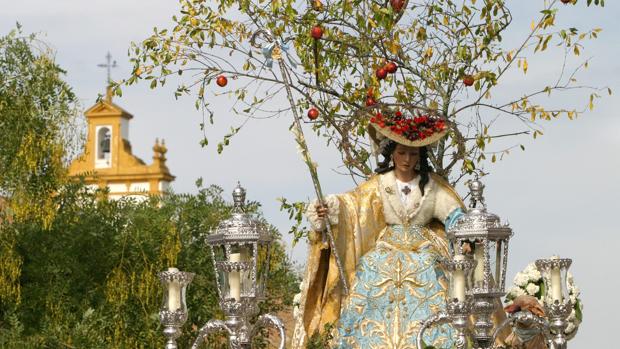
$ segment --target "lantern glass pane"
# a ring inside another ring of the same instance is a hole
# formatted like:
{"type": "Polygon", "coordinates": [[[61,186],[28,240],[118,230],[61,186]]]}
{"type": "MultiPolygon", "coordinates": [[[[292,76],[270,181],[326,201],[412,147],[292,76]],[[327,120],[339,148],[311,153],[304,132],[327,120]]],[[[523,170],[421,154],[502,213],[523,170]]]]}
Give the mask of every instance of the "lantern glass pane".
{"type": "Polygon", "coordinates": [[[223,261],[227,260],[227,258],[224,245],[215,245],[211,247],[213,251],[213,254],[215,258],[215,261],[223,261]]]}
{"type": "Polygon", "coordinates": [[[466,287],[466,292],[469,293],[470,293],[471,289],[475,286],[474,277],[475,265],[474,268],[473,268],[469,270],[465,273],[466,287]]]}
{"type": "Polygon", "coordinates": [[[254,255],[254,250],[251,244],[245,244],[241,246],[240,252],[241,254],[242,269],[240,270],[241,292],[242,296],[247,297],[254,297],[254,291],[253,287],[254,283],[252,279],[252,275],[254,255]]]}
{"type": "Polygon", "coordinates": [[[492,271],[494,273],[495,287],[501,287],[502,273],[501,272],[503,263],[502,252],[502,240],[494,241],[495,249],[489,252],[494,254],[495,265],[492,271]]]}
{"type": "Polygon", "coordinates": [[[184,313],[187,313],[187,305],[186,301],[187,291],[187,286],[189,285],[183,285],[181,288],[181,306],[184,313]]]}
{"type": "Polygon", "coordinates": [[[186,287],[181,287],[181,283],[173,280],[173,281],[166,282],[166,287],[163,296],[163,301],[162,308],[167,310],[171,312],[180,311],[186,312],[187,307],[186,306],[184,296],[185,298],[184,288],[186,287]]]}
{"type": "Polygon", "coordinates": [[[257,279],[256,277],[257,285],[257,296],[263,297],[265,293],[266,283],[268,279],[271,261],[271,257],[270,244],[266,243],[260,243],[256,246],[258,247],[257,270],[257,279]]]}
{"type": "Polygon", "coordinates": [[[570,299],[569,297],[568,280],[568,269],[566,268],[561,268],[561,274],[562,300],[564,301],[570,299]]]}
{"type": "Polygon", "coordinates": [[[489,256],[489,268],[490,274],[489,287],[494,288],[498,286],[498,281],[497,268],[499,263],[497,259],[498,257],[496,252],[497,250],[497,241],[489,240],[488,244],[490,249],[488,250],[489,256]]]}
{"type": "Polygon", "coordinates": [[[169,282],[162,282],[162,284],[164,287],[163,296],[163,300],[162,304],[161,309],[170,311],[170,309],[168,305],[169,303],[168,298],[169,300],[169,282]]]}
{"type": "Polygon", "coordinates": [[[228,278],[228,294],[230,298],[234,298],[239,302],[242,292],[243,282],[242,282],[246,262],[250,257],[247,250],[244,245],[238,244],[231,244],[229,250],[230,253],[228,257],[228,261],[230,266],[230,271],[227,276],[228,278]]]}
{"type": "Polygon", "coordinates": [[[226,299],[231,298],[230,292],[229,277],[228,279],[229,273],[227,272],[222,268],[218,268],[217,271],[217,275],[219,283],[220,289],[221,294],[223,299],[226,299]]]}
{"type": "Polygon", "coordinates": [[[546,268],[541,271],[545,288],[544,302],[552,304],[556,301],[563,302],[569,298],[569,294],[567,284],[567,268],[546,268]]]}
{"type": "Polygon", "coordinates": [[[473,279],[474,287],[480,288],[484,286],[484,277],[485,259],[484,244],[481,242],[476,242],[474,246],[474,258],[477,263],[473,273],[473,279]]]}
{"type": "Polygon", "coordinates": [[[445,278],[437,278],[440,283],[442,287],[446,287],[448,290],[448,300],[451,301],[456,297],[455,287],[454,272],[447,271],[447,277],[448,285],[443,285],[443,282],[445,282],[445,278]]]}

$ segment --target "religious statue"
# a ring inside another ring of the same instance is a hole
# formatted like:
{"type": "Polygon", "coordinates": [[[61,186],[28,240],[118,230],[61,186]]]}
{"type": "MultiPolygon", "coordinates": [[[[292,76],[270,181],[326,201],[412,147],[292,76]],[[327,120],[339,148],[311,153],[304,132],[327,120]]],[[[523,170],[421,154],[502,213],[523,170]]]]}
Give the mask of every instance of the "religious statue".
{"type": "MultiPolygon", "coordinates": [[[[415,349],[417,332],[423,320],[444,307],[447,290],[447,279],[436,260],[450,257],[445,232],[463,213],[463,203],[453,188],[441,177],[433,172],[428,162],[427,147],[445,136],[447,130],[444,119],[430,115],[404,117],[401,112],[383,116],[381,112],[371,119],[368,131],[375,148],[383,158],[373,176],[350,192],[326,197],[324,207],[315,202],[309,205],[306,213],[312,229],[309,238],[309,252],[293,337],[293,348],[303,348],[309,337],[324,330],[326,323],[333,326],[330,348],[374,348],[415,349]],[[330,222],[338,256],[350,291],[346,295],[343,289],[334,252],[320,236],[325,227],[326,216],[330,222]]],[[[425,332],[424,344],[437,348],[453,348],[453,330],[448,324],[425,332]]]]}

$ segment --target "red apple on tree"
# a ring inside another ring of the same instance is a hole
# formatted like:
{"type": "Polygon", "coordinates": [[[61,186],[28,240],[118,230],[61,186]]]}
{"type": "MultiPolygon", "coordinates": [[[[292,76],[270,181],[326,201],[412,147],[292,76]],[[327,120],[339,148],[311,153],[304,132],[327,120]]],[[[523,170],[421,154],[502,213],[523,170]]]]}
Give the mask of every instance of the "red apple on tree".
{"type": "Polygon", "coordinates": [[[380,68],[376,70],[376,77],[380,80],[385,79],[387,77],[388,71],[384,68],[380,68]]]}
{"type": "Polygon", "coordinates": [[[396,63],[392,62],[390,62],[386,64],[384,68],[388,73],[392,73],[392,74],[396,72],[398,67],[396,63]]]}
{"type": "Polygon", "coordinates": [[[473,85],[475,81],[474,77],[473,76],[468,74],[463,77],[463,84],[468,87],[473,85]]]}
{"type": "Polygon", "coordinates": [[[368,96],[366,100],[365,105],[368,107],[370,107],[376,104],[377,102],[374,97],[370,96],[368,96]]]}
{"type": "Polygon", "coordinates": [[[318,118],[319,114],[319,111],[315,108],[313,107],[308,110],[307,115],[310,120],[314,120],[318,118]]]}
{"type": "Polygon", "coordinates": [[[227,78],[223,75],[219,75],[216,80],[217,85],[221,87],[225,87],[227,84],[227,78]]]}
{"type": "Polygon", "coordinates": [[[320,26],[316,25],[311,30],[311,36],[316,40],[317,40],[321,39],[323,34],[323,30],[320,26]]]}
{"type": "Polygon", "coordinates": [[[393,8],[395,12],[400,12],[403,8],[405,4],[405,1],[403,0],[390,0],[390,4],[392,8],[393,8]]]}

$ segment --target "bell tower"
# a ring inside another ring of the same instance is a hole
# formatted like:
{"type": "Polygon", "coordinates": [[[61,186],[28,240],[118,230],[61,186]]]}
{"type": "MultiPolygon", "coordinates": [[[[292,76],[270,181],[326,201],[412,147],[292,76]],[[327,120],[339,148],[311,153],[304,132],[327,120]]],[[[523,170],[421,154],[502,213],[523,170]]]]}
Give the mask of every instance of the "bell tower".
{"type": "Polygon", "coordinates": [[[84,112],[88,123],[88,140],[86,146],[86,152],[91,154],[94,165],[94,169],[110,169],[119,165],[119,152],[122,148],[124,142],[129,142],[129,122],[133,117],[131,114],[116,105],[112,103],[111,92],[107,91],[106,98],[84,112]]]}
{"type": "MultiPolygon", "coordinates": [[[[170,184],[174,179],[166,165],[165,154],[167,150],[164,141],[155,140],[153,163],[149,166],[142,160],[132,154],[131,145],[129,139],[129,122],[133,117],[130,113],[112,102],[112,92],[109,86],[106,90],[106,96],[85,112],[88,125],[88,136],[84,151],[81,155],[72,162],[69,168],[69,175],[75,177],[83,177],[86,183],[93,188],[108,189],[110,199],[117,199],[127,197],[143,200],[150,194],[157,195],[167,193],[170,184]]],[[[110,70],[117,66],[110,53],[106,55],[107,63],[97,65],[107,69],[107,87],[111,84],[110,70]]]]}
{"type": "Polygon", "coordinates": [[[130,197],[140,200],[144,199],[150,194],[158,195],[167,192],[170,184],[174,179],[166,165],[166,156],[167,148],[164,141],[155,140],[153,163],[148,166],[144,161],[132,154],[131,145],[129,138],[129,123],[133,116],[121,107],[112,102],[112,94],[108,88],[105,98],[99,101],[85,112],[88,128],[88,134],[85,146],[84,153],[72,162],[69,168],[69,176],[83,177],[86,183],[92,187],[107,188],[111,199],[117,199],[123,197],[130,197]]]}

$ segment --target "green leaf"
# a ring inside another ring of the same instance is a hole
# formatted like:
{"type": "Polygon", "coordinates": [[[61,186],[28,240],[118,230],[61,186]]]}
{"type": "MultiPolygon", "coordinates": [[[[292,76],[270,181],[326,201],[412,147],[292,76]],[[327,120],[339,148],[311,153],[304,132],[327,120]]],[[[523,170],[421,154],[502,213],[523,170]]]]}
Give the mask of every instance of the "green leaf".
{"type": "Polygon", "coordinates": [[[575,311],[575,315],[576,317],[580,322],[583,321],[582,305],[580,300],[578,298],[577,301],[573,307],[575,311]]]}

